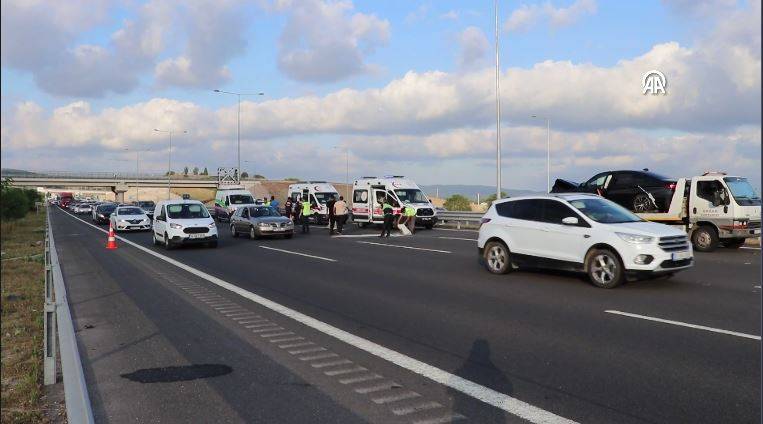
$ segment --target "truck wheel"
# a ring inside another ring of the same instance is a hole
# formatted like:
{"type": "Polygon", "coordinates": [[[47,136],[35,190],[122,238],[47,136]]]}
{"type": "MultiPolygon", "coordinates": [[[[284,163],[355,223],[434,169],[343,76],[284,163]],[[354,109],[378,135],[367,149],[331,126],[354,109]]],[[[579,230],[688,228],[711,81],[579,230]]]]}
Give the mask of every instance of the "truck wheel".
{"type": "Polygon", "coordinates": [[[737,249],[744,245],[746,240],[745,238],[737,238],[733,239],[724,240],[723,245],[727,248],[733,249],[737,249]]]}
{"type": "Polygon", "coordinates": [[[651,211],[654,209],[651,200],[647,195],[642,193],[634,197],[633,204],[633,211],[637,213],[642,213],[651,211]]]}
{"type": "Polygon", "coordinates": [[[433,229],[434,225],[433,223],[427,223],[426,225],[425,223],[425,228],[429,230],[433,229]]]}
{"type": "Polygon", "coordinates": [[[592,284],[601,288],[613,288],[618,286],[624,282],[624,267],[619,257],[612,251],[608,249],[592,249],[587,256],[585,264],[587,273],[592,284]]]}
{"type": "Polygon", "coordinates": [[[510,251],[507,246],[501,242],[497,241],[491,241],[485,246],[484,253],[484,262],[486,267],[491,273],[498,274],[507,274],[511,269],[510,251]]]}
{"type": "Polygon", "coordinates": [[[710,252],[716,249],[719,242],[719,238],[716,230],[712,227],[705,225],[695,229],[692,235],[692,243],[695,250],[702,252],[710,252]]]}

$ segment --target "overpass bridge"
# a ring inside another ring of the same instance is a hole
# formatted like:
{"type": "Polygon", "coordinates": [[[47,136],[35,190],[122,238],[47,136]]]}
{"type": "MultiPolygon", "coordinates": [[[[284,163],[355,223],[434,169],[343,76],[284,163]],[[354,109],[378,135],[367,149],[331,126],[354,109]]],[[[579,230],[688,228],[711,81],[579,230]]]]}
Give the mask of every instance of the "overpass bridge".
{"type": "Polygon", "coordinates": [[[216,189],[218,185],[217,176],[204,176],[207,178],[200,178],[196,176],[180,177],[174,175],[170,178],[160,174],[144,174],[109,172],[17,172],[3,170],[0,176],[3,180],[10,179],[10,185],[18,187],[25,187],[42,188],[46,191],[65,190],[108,190],[114,193],[116,202],[124,202],[124,193],[131,188],[162,188],[166,187],[179,188],[205,188],[216,189]]]}

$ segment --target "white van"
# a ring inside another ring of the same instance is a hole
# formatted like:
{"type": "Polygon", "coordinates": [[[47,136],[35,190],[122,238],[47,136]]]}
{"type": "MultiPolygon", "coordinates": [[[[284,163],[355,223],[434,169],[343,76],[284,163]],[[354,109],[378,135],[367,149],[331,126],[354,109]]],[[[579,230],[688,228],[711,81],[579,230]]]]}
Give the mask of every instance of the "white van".
{"type": "Polygon", "coordinates": [[[338,201],[340,195],[333,185],[324,181],[303,181],[289,185],[287,197],[290,197],[294,201],[298,201],[305,196],[308,196],[311,203],[320,207],[320,210],[312,215],[313,219],[319,223],[326,223],[328,220],[328,211],[326,204],[332,196],[338,201]]]}
{"type": "Polygon", "coordinates": [[[363,177],[357,180],[353,184],[352,213],[353,221],[362,225],[383,223],[383,216],[381,199],[386,199],[393,206],[395,213],[399,213],[402,204],[416,208],[416,224],[431,229],[437,222],[437,215],[435,207],[415,182],[402,176],[386,176],[384,177],[363,177]]]}
{"type": "Polygon", "coordinates": [[[218,241],[218,234],[216,224],[203,203],[196,200],[168,200],[161,201],[156,205],[152,227],[154,245],[162,244],[168,250],[178,245],[205,243],[210,247],[217,247],[218,241]]]}
{"type": "Polygon", "coordinates": [[[223,189],[218,189],[215,196],[214,217],[217,221],[225,221],[230,222],[230,218],[239,207],[250,206],[255,206],[255,200],[252,194],[241,186],[235,186],[231,185],[223,189]]]}

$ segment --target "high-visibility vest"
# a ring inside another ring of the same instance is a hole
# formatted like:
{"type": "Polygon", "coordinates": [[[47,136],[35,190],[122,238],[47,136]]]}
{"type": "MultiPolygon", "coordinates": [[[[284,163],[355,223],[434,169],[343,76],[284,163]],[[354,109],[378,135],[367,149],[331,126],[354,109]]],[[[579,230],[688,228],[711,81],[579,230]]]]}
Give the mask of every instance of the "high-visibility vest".
{"type": "Polygon", "coordinates": [[[408,217],[416,216],[416,209],[410,206],[406,206],[408,207],[405,207],[405,211],[404,215],[408,217]]]}
{"type": "Polygon", "coordinates": [[[302,204],[302,215],[304,216],[308,216],[312,214],[312,212],[311,205],[309,201],[303,201],[302,204]]]}
{"type": "Polygon", "coordinates": [[[385,202],[386,203],[383,203],[382,209],[383,213],[387,214],[384,211],[388,209],[393,211],[393,207],[389,204],[385,202]]]}
{"type": "Polygon", "coordinates": [[[271,202],[270,204],[270,201],[266,201],[264,204],[266,205],[264,206],[270,206],[271,202]]]}

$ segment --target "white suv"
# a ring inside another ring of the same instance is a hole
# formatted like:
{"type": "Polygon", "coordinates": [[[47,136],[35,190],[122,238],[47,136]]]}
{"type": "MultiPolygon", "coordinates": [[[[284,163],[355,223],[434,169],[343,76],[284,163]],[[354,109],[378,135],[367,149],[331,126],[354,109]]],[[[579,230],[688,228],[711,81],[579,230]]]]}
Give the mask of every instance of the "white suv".
{"type": "Polygon", "coordinates": [[[613,288],[622,283],[627,276],[638,277],[647,274],[671,274],[693,266],[693,252],[687,236],[683,231],[666,225],[646,221],[615,203],[595,195],[583,194],[559,194],[510,198],[494,203],[483,217],[478,240],[480,256],[489,271],[498,274],[508,273],[513,267],[524,265],[580,271],[587,273],[592,283],[598,287],[613,288]]]}
{"type": "Polygon", "coordinates": [[[216,224],[202,202],[194,200],[171,200],[159,202],[156,206],[152,228],[154,245],[163,244],[167,250],[177,245],[204,243],[211,247],[217,247],[218,241],[218,234],[216,224]]]}

